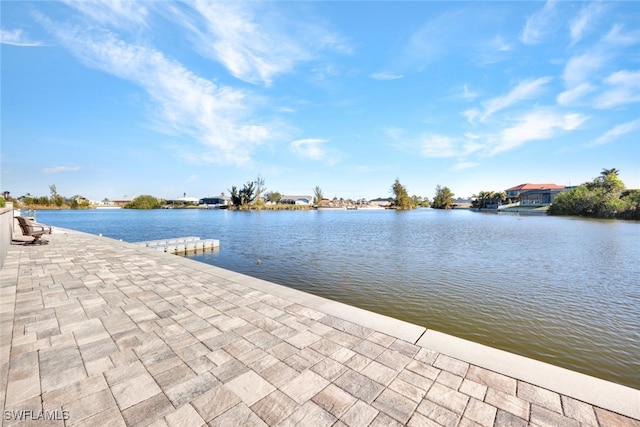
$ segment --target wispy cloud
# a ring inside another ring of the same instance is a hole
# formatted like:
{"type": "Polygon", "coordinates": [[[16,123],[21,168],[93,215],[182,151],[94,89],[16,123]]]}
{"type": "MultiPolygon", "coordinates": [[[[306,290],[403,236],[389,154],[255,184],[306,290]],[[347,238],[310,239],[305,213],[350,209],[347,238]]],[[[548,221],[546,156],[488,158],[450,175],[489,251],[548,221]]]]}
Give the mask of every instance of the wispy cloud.
{"type": "Polygon", "coordinates": [[[640,129],[640,118],[629,122],[623,123],[614,127],[590,143],[589,146],[593,146],[607,144],[612,142],[622,136],[633,132],[640,129]]]}
{"type": "Polygon", "coordinates": [[[321,161],[326,165],[333,166],[341,162],[341,155],[337,150],[329,148],[327,144],[330,140],[318,138],[309,138],[292,141],[290,144],[290,148],[296,156],[315,161],[321,161]]]}
{"type": "MultiPolygon", "coordinates": [[[[592,46],[578,54],[571,57],[565,65],[562,76],[566,89],[556,97],[558,103],[565,106],[583,104],[594,105],[598,108],[609,108],[626,102],[622,97],[634,94],[633,87],[624,83],[628,78],[622,75],[617,78],[605,77],[607,72],[612,73],[611,64],[615,63],[617,58],[624,54],[625,49],[640,44],[640,31],[625,31],[620,25],[614,25],[612,29],[592,46]]],[[[627,102],[634,102],[635,96],[630,96],[627,102]]]]}
{"type": "Polygon", "coordinates": [[[208,155],[199,157],[201,161],[211,161],[241,165],[250,161],[250,155],[254,147],[272,138],[272,131],[267,126],[252,123],[249,106],[254,102],[246,92],[228,87],[219,86],[194,74],[177,62],[166,57],[159,51],[144,46],[127,43],[108,31],[87,31],[55,24],[42,16],[41,21],[57,36],[61,43],[85,64],[136,84],[146,91],[153,103],[154,115],[153,120],[158,130],[180,136],[184,140],[198,141],[207,148],[208,155]]]}
{"type": "Polygon", "coordinates": [[[392,80],[401,79],[404,77],[403,75],[389,72],[377,72],[372,74],[371,73],[370,77],[375,80],[392,80]]]}
{"type": "Polygon", "coordinates": [[[105,25],[117,28],[146,25],[146,20],[148,16],[148,11],[144,2],[125,0],[96,0],[88,1],[64,0],[63,2],[68,6],[82,13],[96,22],[105,25]]]}
{"type": "Polygon", "coordinates": [[[614,46],[621,47],[632,46],[640,43],[640,30],[637,29],[624,32],[624,27],[616,23],[603,39],[603,42],[609,45],[614,46]]]}
{"type": "Polygon", "coordinates": [[[492,39],[485,43],[478,44],[474,50],[475,61],[481,66],[489,65],[504,61],[513,50],[513,46],[509,43],[501,36],[497,35],[492,39]]]}
{"type": "Polygon", "coordinates": [[[351,52],[350,46],[341,36],[308,21],[305,25],[292,18],[276,3],[246,2],[214,2],[202,0],[197,0],[189,4],[198,15],[177,15],[173,18],[178,20],[196,36],[201,53],[222,63],[234,77],[244,81],[256,84],[260,83],[269,86],[278,75],[291,72],[298,64],[316,59],[320,51],[329,50],[347,54],[351,52]]]}
{"type": "Polygon", "coordinates": [[[497,51],[502,52],[508,52],[512,50],[513,49],[512,45],[506,42],[503,37],[498,35],[492,39],[489,45],[497,51]]]}
{"type": "Polygon", "coordinates": [[[24,31],[20,29],[10,30],[0,29],[0,42],[4,44],[27,47],[43,46],[43,42],[31,40],[28,36],[24,31]]]}
{"type": "Polygon", "coordinates": [[[412,71],[421,70],[428,65],[438,61],[454,52],[460,52],[460,46],[466,46],[469,40],[467,23],[478,22],[477,17],[465,10],[458,9],[441,14],[430,19],[410,36],[404,49],[400,52],[400,58],[396,64],[401,69],[406,69],[412,71]]]}
{"type": "Polygon", "coordinates": [[[557,96],[556,101],[559,105],[567,106],[568,105],[574,105],[587,95],[595,90],[594,86],[588,83],[583,83],[573,87],[572,87],[562,92],[557,96]]]}
{"type": "Polygon", "coordinates": [[[580,55],[574,56],[567,61],[562,76],[565,83],[568,88],[572,88],[590,80],[594,72],[602,68],[607,62],[610,56],[610,54],[598,47],[580,55]]]}
{"type": "Polygon", "coordinates": [[[631,72],[625,70],[613,73],[605,79],[606,89],[600,95],[596,97],[594,107],[601,109],[606,109],[615,107],[626,104],[640,102],[640,71],[631,72]]]}
{"type": "Polygon", "coordinates": [[[524,44],[531,45],[540,43],[544,38],[550,32],[555,20],[556,12],[556,0],[548,0],[545,4],[542,9],[528,17],[521,35],[520,39],[524,44]]]}
{"type": "Polygon", "coordinates": [[[477,99],[480,95],[481,94],[477,91],[470,89],[466,83],[460,90],[459,88],[459,93],[455,96],[458,98],[465,99],[463,100],[471,101],[477,99]]]}
{"type": "Polygon", "coordinates": [[[45,173],[49,174],[53,174],[69,172],[76,172],[82,169],[78,166],[54,166],[52,167],[48,167],[41,170],[45,173]]]}
{"type": "Polygon", "coordinates": [[[431,134],[421,136],[420,141],[420,152],[423,157],[433,158],[442,157],[454,157],[459,155],[459,153],[454,139],[446,136],[431,134]]]}
{"type": "Polygon", "coordinates": [[[573,131],[579,128],[588,118],[584,116],[576,113],[561,113],[548,109],[537,109],[520,117],[515,125],[511,127],[503,129],[496,140],[488,151],[488,155],[492,155],[514,149],[529,141],[546,140],[551,138],[562,132],[573,131]]]}
{"type": "Polygon", "coordinates": [[[423,133],[419,135],[405,135],[403,130],[395,128],[385,129],[387,136],[393,140],[395,148],[412,153],[418,152],[422,157],[431,158],[441,158],[464,157],[481,149],[482,145],[472,140],[465,137],[455,137],[433,133],[423,133]]]}
{"type": "Polygon", "coordinates": [[[545,85],[551,81],[552,77],[542,77],[534,80],[528,80],[521,82],[508,93],[488,100],[482,103],[483,107],[483,112],[476,109],[467,110],[464,114],[471,123],[476,120],[485,121],[494,114],[500,111],[524,100],[534,98],[541,93],[545,85]]]}
{"type": "Polygon", "coordinates": [[[603,12],[605,7],[603,2],[592,2],[582,7],[582,8],[578,14],[570,23],[570,31],[571,45],[578,43],[582,38],[585,33],[589,31],[590,26],[597,17],[597,16],[603,12]]]}
{"type": "Polygon", "coordinates": [[[315,138],[309,138],[307,139],[301,139],[290,142],[290,146],[293,152],[300,157],[301,157],[317,161],[324,160],[328,154],[325,145],[329,141],[325,139],[315,138]]]}
{"type": "Polygon", "coordinates": [[[405,136],[401,129],[385,129],[386,134],[396,142],[395,148],[405,151],[418,152],[421,156],[429,158],[459,158],[453,170],[460,170],[476,166],[479,164],[468,156],[476,156],[480,158],[490,157],[519,148],[526,143],[533,141],[548,140],[564,133],[578,130],[588,118],[580,114],[563,112],[551,107],[545,108],[536,108],[517,117],[507,125],[499,126],[491,125],[493,129],[481,134],[465,132],[460,136],[455,136],[430,133],[426,133],[416,136],[405,136]]]}

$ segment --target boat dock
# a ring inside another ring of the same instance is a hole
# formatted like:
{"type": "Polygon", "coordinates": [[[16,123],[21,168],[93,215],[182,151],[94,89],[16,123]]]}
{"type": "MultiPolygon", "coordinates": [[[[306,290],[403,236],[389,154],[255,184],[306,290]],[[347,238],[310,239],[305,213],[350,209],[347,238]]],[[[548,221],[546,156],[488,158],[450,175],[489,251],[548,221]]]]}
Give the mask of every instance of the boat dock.
{"type": "Polygon", "coordinates": [[[170,253],[173,254],[181,254],[218,249],[220,246],[220,242],[216,239],[207,239],[201,240],[200,237],[194,236],[190,236],[186,237],[167,239],[137,242],[133,243],[134,245],[149,248],[157,251],[170,253]]]}
{"type": "Polygon", "coordinates": [[[42,425],[63,426],[325,426],[547,426],[640,427],[640,391],[458,338],[440,332],[203,263],[126,242],[55,227],[47,245],[22,245],[28,238],[15,235],[0,271],[0,398],[4,426],[42,425]]]}

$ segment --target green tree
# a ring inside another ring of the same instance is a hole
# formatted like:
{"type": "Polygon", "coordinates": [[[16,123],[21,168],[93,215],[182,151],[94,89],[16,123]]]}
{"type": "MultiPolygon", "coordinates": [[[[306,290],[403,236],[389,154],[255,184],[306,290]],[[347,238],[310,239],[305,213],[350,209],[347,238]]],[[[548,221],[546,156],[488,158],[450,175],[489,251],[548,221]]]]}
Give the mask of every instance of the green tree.
{"type": "Polygon", "coordinates": [[[57,193],[57,190],[56,185],[52,184],[54,185],[49,185],[50,193],[50,199],[48,199],[46,205],[49,205],[53,203],[55,206],[60,207],[65,203],[65,201],[64,197],[63,197],[57,193]]]}
{"type": "Polygon", "coordinates": [[[162,200],[153,196],[149,195],[142,195],[135,198],[130,202],[123,207],[130,209],[150,209],[159,208],[162,204],[162,200]]]}
{"type": "Polygon", "coordinates": [[[391,188],[391,191],[394,196],[394,200],[393,205],[396,209],[402,210],[411,209],[417,207],[417,200],[409,196],[406,187],[400,183],[399,178],[397,178],[391,188]]]}
{"type": "Polygon", "coordinates": [[[454,201],[454,195],[448,187],[442,187],[438,184],[436,188],[436,193],[432,202],[431,207],[437,209],[451,209],[453,205],[454,201]]]}
{"type": "Polygon", "coordinates": [[[625,202],[625,210],[617,217],[624,219],[629,219],[640,220],[640,190],[627,190],[622,193],[621,199],[625,202]]]}
{"type": "Polygon", "coordinates": [[[232,186],[229,190],[230,194],[230,198],[233,206],[237,208],[241,205],[241,199],[239,195],[238,190],[236,186],[232,186]]]}
{"type": "Polygon", "coordinates": [[[281,193],[280,193],[276,191],[272,191],[265,194],[265,197],[268,202],[277,203],[279,203],[282,197],[281,193]]]}
{"type": "Polygon", "coordinates": [[[602,173],[591,181],[585,183],[557,195],[554,200],[549,210],[550,215],[576,215],[600,218],[631,217],[636,216],[628,211],[634,209],[628,198],[623,198],[625,188],[624,184],[618,176],[619,171],[614,168],[611,169],[603,169],[602,173]]]}
{"type": "Polygon", "coordinates": [[[604,195],[612,194],[618,196],[625,189],[624,183],[619,179],[618,175],[619,171],[614,168],[610,169],[604,169],[598,177],[594,178],[594,180],[585,184],[590,189],[600,191],[604,195]]]}
{"type": "Polygon", "coordinates": [[[236,186],[234,186],[229,190],[233,206],[238,209],[249,209],[250,204],[255,200],[255,181],[250,181],[243,185],[242,189],[238,190],[236,186]]]}

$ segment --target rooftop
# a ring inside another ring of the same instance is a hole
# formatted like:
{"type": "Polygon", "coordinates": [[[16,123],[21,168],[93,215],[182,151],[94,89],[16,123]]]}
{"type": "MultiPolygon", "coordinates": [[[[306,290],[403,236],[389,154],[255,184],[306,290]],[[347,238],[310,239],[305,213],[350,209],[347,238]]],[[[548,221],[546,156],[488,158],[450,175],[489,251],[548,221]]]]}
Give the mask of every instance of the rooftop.
{"type": "Polygon", "coordinates": [[[564,189],[565,186],[547,183],[547,184],[524,183],[506,190],[504,191],[522,191],[531,190],[552,189],[564,189]]]}

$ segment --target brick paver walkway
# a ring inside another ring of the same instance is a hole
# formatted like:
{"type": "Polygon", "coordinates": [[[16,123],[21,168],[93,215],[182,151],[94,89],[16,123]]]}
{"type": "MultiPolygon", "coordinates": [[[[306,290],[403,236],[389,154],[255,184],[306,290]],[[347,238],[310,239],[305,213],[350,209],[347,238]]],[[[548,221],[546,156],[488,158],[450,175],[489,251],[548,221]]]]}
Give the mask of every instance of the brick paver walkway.
{"type": "Polygon", "coordinates": [[[4,425],[57,425],[86,426],[107,425],[202,426],[276,425],[329,426],[640,426],[640,422],[498,373],[487,370],[242,284],[214,267],[95,236],[56,230],[47,246],[12,246],[0,276],[2,362],[0,380],[4,425]]]}

